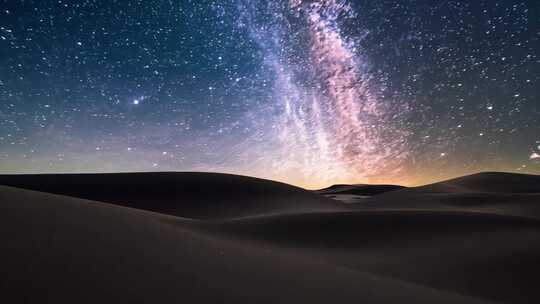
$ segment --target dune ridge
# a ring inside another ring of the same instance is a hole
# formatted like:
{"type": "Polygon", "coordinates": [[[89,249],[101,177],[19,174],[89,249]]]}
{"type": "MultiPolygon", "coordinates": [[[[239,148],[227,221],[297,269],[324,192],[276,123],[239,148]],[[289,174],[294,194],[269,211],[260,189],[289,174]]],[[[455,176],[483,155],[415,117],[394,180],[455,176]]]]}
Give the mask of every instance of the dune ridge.
{"type": "Polygon", "coordinates": [[[366,185],[362,184],[358,185],[348,185],[342,184],[340,185],[333,185],[329,187],[314,191],[320,194],[326,195],[337,194],[342,194],[359,195],[370,196],[377,195],[388,192],[407,188],[406,187],[397,185],[366,185]]]}
{"type": "Polygon", "coordinates": [[[205,219],[242,217],[263,214],[314,211],[331,211],[344,210],[345,206],[301,188],[278,182],[230,174],[185,172],[153,172],[146,173],[70,174],[0,175],[0,185],[3,185],[109,203],[139,209],[184,217],[205,219]]]}
{"type": "Polygon", "coordinates": [[[485,172],[424,186],[408,188],[381,194],[362,201],[362,203],[352,206],[355,210],[379,208],[384,209],[416,209],[439,210],[458,210],[473,212],[479,212],[540,218],[540,176],[520,174],[489,172],[485,172]]]}

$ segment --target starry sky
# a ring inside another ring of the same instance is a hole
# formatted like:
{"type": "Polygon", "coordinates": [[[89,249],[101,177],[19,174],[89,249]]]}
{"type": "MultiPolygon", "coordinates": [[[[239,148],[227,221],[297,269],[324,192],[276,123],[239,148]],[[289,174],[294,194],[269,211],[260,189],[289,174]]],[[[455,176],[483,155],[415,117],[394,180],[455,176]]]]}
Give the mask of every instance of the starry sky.
{"type": "Polygon", "coordinates": [[[504,171],[540,174],[540,1],[495,0],[224,0],[220,1],[192,0],[0,0],[0,173],[175,171],[209,171],[235,173],[278,180],[313,189],[336,183],[392,183],[416,185],[480,171],[504,171]]]}

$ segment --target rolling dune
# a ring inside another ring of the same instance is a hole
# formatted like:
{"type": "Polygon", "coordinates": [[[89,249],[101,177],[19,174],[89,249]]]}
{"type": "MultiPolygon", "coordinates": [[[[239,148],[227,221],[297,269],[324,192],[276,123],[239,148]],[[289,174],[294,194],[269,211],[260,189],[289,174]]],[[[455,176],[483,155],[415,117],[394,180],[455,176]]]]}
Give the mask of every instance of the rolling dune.
{"type": "Polygon", "coordinates": [[[535,208],[540,202],[535,191],[538,177],[492,173],[462,178],[429,186],[396,190],[375,195],[358,204],[346,205],[313,192],[274,182],[230,175],[198,173],[142,173],[138,174],[0,176],[0,196],[0,257],[2,262],[1,297],[12,303],[143,303],[155,302],[223,303],[532,303],[538,299],[536,277],[540,270],[540,220],[535,208]],[[498,189],[490,190],[490,178],[498,189]]]}

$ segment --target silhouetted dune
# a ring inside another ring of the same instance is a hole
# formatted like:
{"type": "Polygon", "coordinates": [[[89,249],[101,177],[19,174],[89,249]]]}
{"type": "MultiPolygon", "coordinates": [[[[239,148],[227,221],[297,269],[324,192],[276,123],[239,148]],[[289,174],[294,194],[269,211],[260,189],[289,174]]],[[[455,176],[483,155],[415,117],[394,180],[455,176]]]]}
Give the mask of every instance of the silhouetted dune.
{"type": "Polygon", "coordinates": [[[518,216],[540,218],[540,176],[532,175],[490,172],[476,174],[429,185],[405,189],[386,193],[363,200],[361,204],[351,205],[356,209],[371,209],[375,208],[390,209],[459,210],[518,216]]]}
{"type": "Polygon", "coordinates": [[[426,186],[389,191],[348,206],[326,199],[322,195],[280,183],[232,175],[195,173],[142,173],[120,174],[0,176],[0,183],[70,195],[66,196],[0,185],[0,256],[2,275],[0,279],[0,299],[14,296],[16,300],[8,303],[160,303],[165,302],[214,303],[536,303],[539,296],[536,279],[540,271],[540,194],[536,191],[538,176],[491,173],[474,175],[426,186]]]}
{"type": "Polygon", "coordinates": [[[325,195],[338,194],[346,194],[366,196],[371,196],[381,194],[387,192],[403,189],[406,187],[395,185],[334,185],[314,192],[325,195]]]}
{"type": "Polygon", "coordinates": [[[491,172],[485,172],[462,177],[461,177],[421,187],[418,187],[414,190],[419,190],[425,192],[483,192],[506,193],[540,193],[540,176],[536,175],[517,174],[513,173],[491,172]]]}
{"type": "Polygon", "coordinates": [[[0,185],[4,185],[38,191],[57,194],[98,201],[189,218],[227,218],[290,212],[304,212],[341,210],[346,208],[340,204],[300,188],[277,182],[236,175],[212,173],[178,172],[180,173],[125,173],[103,174],[56,174],[34,175],[0,175],[0,185]]]}

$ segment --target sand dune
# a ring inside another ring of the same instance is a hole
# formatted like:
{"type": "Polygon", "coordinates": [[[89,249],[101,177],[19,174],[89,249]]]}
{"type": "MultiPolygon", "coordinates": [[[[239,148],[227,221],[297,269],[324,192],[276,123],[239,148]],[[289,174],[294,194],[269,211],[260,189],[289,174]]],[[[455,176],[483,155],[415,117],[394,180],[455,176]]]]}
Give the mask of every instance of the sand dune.
{"type": "Polygon", "coordinates": [[[534,303],[538,297],[536,278],[540,270],[540,218],[528,213],[526,207],[540,204],[534,185],[538,177],[494,174],[480,175],[482,182],[490,178],[503,184],[501,176],[509,180],[508,192],[492,191],[475,176],[448,182],[454,192],[432,191],[437,185],[399,190],[377,195],[351,207],[288,185],[236,176],[192,173],[175,175],[155,173],[132,175],[87,175],[22,177],[2,176],[0,183],[77,194],[78,198],[0,185],[0,255],[2,274],[0,281],[0,298],[10,298],[9,303],[147,303],[166,302],[207,303],[534,303]],[[180,209],[160,207],[150,212],[151,206],[136,210],[134,203],[123,202],[140,193],[150,205],[153,192],[160,206],[183,205],[180,209]],[[129,191],[129,185],[144,185],[145,175],[153,188],[129,191]],[[100,196],[114,199],[114,204],[79,198],[100,196]],[[214,191],[202,197],[219,199],[219,204],[203,202],[199,193],[214,191]],[[453,195],[458,198],[451,202],[441,199],[453,195]],[[105,186],[114,179],[116,186],[105,186]],[[191,206],[202,202],[204,207],[191,206]]]}
{"type": "Polygon", "coordinates": [[[300,212],[331,211],[344,210],[343,206],[309,191],[289,185],[272,181],[228,174],[180,172],[182,173],[138,173],[27,175],[0,175],[0,185],[4,185],[110,203],[140,209],[184,217],[209,219],[216,218],[230,218],[277,213],[300,212]]]}
{"type": "Polygon", "coordinates": [[[364,185],[334,185],[333,186],[315,191],[320,194],[326,195],[339,194],[345,194],[358,195],[369,196],[378,195],[383,193],[402,189],[406,187],[395,185],[364,185]]]}
{"type": "Polygon", "coordinates": [[[433,288],[495,301],[514,303],[527,303],[538,288],[533,283],[540,270],[540,221],[521,217],[467,212],[445,211],[417,211],[381,210],[301,215],[292,215],[242,220],[224,223],[217,230],[232,237],[264,242],[311,256],[315,256],[327,262],[357,270],[433,288]]]}
{"type": "Polygon", "coordinates": [[[375,208],[390,209],[415,209],[438,210],[461,210],[475,212],[495,213],[496,214],[540,218],[540,176],[504,173],[488,172],[454,179],[430,185],[400,190],[381,194],[362,201],[362,204],[353,205],[355,209],[371,209],[375,208]]]}
{"type": "Polygon", "coordinates": [[[437,183],[425,186],[415,188],[416,191],[441,193],[448,192],[452,193],[457,192],[473,192],[506,193],[540,193],[540,176],[534,175],[519,174],[496,172],[484,172],[437,183]]]}
{"type": "Polygon", "coordinates": [[[369,185],[361,184],[351,185],[337,184],[324,189],[316,190],[315,192],[324,196],[331,199],[347,204],[354,204],[363,202],[363,200],[372,196],[379,195],[383,193],[404,189],[406,187],[394,185],[369,185]]]}

